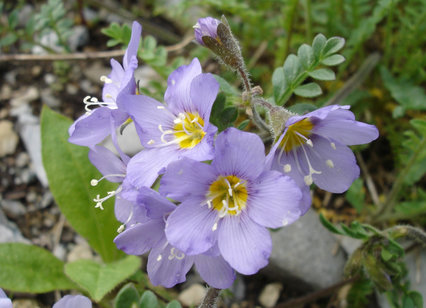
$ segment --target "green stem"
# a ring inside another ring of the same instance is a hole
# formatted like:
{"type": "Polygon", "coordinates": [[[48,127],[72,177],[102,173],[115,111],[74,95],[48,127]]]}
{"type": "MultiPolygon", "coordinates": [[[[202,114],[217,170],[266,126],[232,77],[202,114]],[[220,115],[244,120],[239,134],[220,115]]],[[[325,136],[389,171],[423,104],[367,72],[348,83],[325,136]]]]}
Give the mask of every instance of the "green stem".
{"type": "Polygon", "coordinates": [[[204,297],[203,301],[198,308],[216,308],[217,306],[217,301],[219,297],[221,290],[219,289],[214,288],[210,287],[207,292],[206,296],[204,297]]]}
{"type": "Polygon", "coordinates": [[[311,10],[311,0],[305,0],[305,17],[306,33],[307,39],[310,43],[312,40],[312,29],[311,10]]]}
{"type": "Polygon", "coordinates": [[[394,207],[398,200],[398,196],[403,186],[405,178],[411,168],[416,161],[423,149],[426,145],[426,138],[423,138],[421,142],[412,156],[404,168],[399,174],[395,182],[387,199],[387,202],[384,203],[382,207],[378,210],[373,219],[376,220],[382,215],[388,215],[394,207]]]}

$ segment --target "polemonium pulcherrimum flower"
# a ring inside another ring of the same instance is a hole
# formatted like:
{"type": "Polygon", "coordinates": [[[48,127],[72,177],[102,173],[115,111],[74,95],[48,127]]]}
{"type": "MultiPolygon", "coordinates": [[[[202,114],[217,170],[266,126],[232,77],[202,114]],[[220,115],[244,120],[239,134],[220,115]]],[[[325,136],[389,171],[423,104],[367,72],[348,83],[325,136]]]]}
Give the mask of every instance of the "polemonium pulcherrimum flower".
{"type": "Polygon", "coordinates": [[[210,165],[185,158],[170,164],[161,180],[160,192],[166,196],[182,202],[167,220],[166,235],[169,242],[188,255],[194,255],[203,253],[217,245],[222,256],[234,269],[243,274],[253,274],[266,265],[272,248],[270,234],[266,227],[277,228],[290,224],[299,218],[302,213],[300,208],[301,192],[293,180],[276,171],[270,171],[269,164],[265,158],[264,145],[257,135],[240,131],[234,128],[230,128],[218,135],[216,142],[215,157],[210,165]]]}
{"type": "Polygon", "coordinates": [[[80,295],[66,295],[57,302],[54,304],[52,308],[92,308],[92,303],[90,299],[84,296],[80,295]]]}
{"type": "Polygon", "coordinates": [[[115,134],[115,129],[129,119],[129,115],[127,114],[117,98],[122,93],[135,94],[136,90],[136,84],[134,78],[134,72],[138,65],[137,54],[142,29],[139,23],[133,21],[131,38],[127,49],[123,58],[123,67],[116,60],[111,59],[112,72],[107,77],[102,75],[101,80],[105,82],[103,89],[103,101],[99,102],[96,98],[85,97],[84,101],[87,112],[75,121],[69,129],[69,142],[79,145],[86,146],[92,146],[99,143],[110,134],[115,134]],[[99,106],[99,108],[91,109],[94,106],[99,106]]]}
{"type": "Polygon", "coordinates": [[[7,296],[4,291],[0,288],[0,308],[12,308],[12,302],[7,296]]]}
{"type": "Polygon", "coordinates": [[[194,30],[195,38],[198,43],[202,45],[205,45],[202,39],[203,36],[208,36],[214,39],[217,39],[217,29],[218,25],[222,22],[214,18],[210,17],[205,17],[207,18],[202,18],[198,19],[198,22],[193,26],[194,30]]]}
{"type": "Polygon", "coordinates": [[[128,164],[125,182],[137,188],[144,186],[150,187],[158,176],[160,171],[164,169],[169,163],[182,157],[187,157],[200,161],[212,159],[213,155],[213,138],[218,128],[209,123],[211,109],[219,89],[219,84],[211,74],[202,73],[199,61],[196,57],[189,65],[179,67],[168,77],[168,86],[164,99],[166,104],[161,103],[149,97],[142,95],[122,95],[124,105],[141,132],[140,136],[141,142],[145,149],[133,157],[128,164]]]}
{"type": "Polygon", "coordinates": [[[324,107],[304,115],[293,116],[286,122],[282,139],[276,152],[272,168],[291,176],[301,187],[308,186],[314,183],[320,188],[335,193],[341,193],[347,190],[355,179],[359,176],[359,168],[356,163],[355,157],[348,145],[367,144],[378,137],[378,131],[376,126],[356,121],[353,113],[349,111],[349,106],[332,105],[324,107]]]}
{"type": "Polygon", "coordinates": [[[212,287],[223,289],[230,287],[235,279],[235,273],[226,261],[220,255],[217,247],[214,247],[204,254],[188,256],[168,242],[164,231],[166,222],[169,215],[176,209],[175,205],[155,191],[148,188],[142,188],[135,204],[135,219],[136,223],[117,236],[114,241],[118,248],[129,254],[140,255],[145,253],[150,250],[148,258],[147,269],[148,274],[151,281],[154,285],[162,285],[166,287],[171,287],[184,281],[187,273],[194,264],[203,279],[212,287]]]}

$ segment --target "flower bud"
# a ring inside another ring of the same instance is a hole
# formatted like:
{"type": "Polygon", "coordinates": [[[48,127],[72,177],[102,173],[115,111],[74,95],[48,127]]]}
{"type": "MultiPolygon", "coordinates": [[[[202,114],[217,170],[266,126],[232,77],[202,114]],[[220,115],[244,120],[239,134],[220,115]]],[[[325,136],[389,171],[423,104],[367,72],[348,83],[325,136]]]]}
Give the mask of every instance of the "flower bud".
{"type": "Polygon", "coordinates": [[[193,26],[195,34],[195,38],[198,43],[204,46],[206,46],[205,45],[202,38],[204,36],[208,36],[214,38],[212,39],[217,39],[217,28],[220,22],[220,21],[214,18],[210,17],[205,17],[207,18],[200,18],[197,23],[193,26]]]}

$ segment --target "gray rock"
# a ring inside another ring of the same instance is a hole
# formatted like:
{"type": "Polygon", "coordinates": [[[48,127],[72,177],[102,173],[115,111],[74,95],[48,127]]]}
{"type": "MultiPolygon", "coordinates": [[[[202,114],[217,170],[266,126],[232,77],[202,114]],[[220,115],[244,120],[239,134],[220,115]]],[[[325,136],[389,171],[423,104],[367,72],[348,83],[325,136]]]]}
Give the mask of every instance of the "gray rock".
{"type": "Polygon", "coordinates": [[[18,130],[22,140],[23,140],[26,149],[31,159],[32,164],[31,165],[39,180],[44,187],[48,186],[47,176],[42,163],[41,148],[41,137],[39,119],[32,114],[31,108],[27,105],[22,105],[12,110],[12,115],[18,116],[18,130]]]}
{"type": "MultiPolygon", "coordinates": [[[[109,66],[104,66],[101,62],[97,61],[96,61],[87,68],[87,69],[83,70],[83,73],[85,77],[86,77],[92,82],[103,86],[104,83],[100,80],[101,76],[105,76],[109,75],[111,71],[111,67],[109,66]]],[[[90,94],[90,92],[83,88],[83,90],[84,90],[90,94]]]]}
{"type": "MultiPolygon", "coordinates": [[[[64,52],[64,48],[63,47],[59,45],[59,40],[57,34],[52,30],[45,33],[41,36],[39,40],[41,44],[48,47],[58,53],[62,53],[64,52]]],[[[48,50],[47,52],[43,47],[36,45],[31,49],[31,50],[33,54],[48,54],[48,50]]]]}
{"type": "Polygon", "coordinates": [[[30,160],[30,159],[29,155],[25,152],[20,152],[17,156],[15,162],[15,166],[19,168],[23,168],[23,167],[27,166],[30,160]]]}
{"type": "Polygon", "coordinates": [[[68,44],[69,48],[73,51],[75,51],[79,48],[84,46],[88,43],[89,39],[89,33],[87,27],[80,25],[79,25],[72,28],[70,36],[68,38],[68,44]]]}
{"type": "Polygon", "coordinates": [[[271,283],[266,285],[259,296],[259,300],[260,304],[262,304],[263,307],[270,308],[274,307],[280,296],[280,294],[284,286],[280,283],[271,283]]]}
{"type": "Polygon", "coordinates": [[[22,8],[18,10],[18,23],[21,27],[25,27],[27,25],[28,21],[34,12],[34,7],[31,5],[27,4],[22,7],[22,8]]]}
{"type": "Polygon", "coordinates": [[[27,239],[23,237],[20,231],[17,226],[13,223],[8,221],[4,214],[0,208],[0,243],[14,242],[29,243],[30,243],[27,239]]]}
{"type": "Polygon", "coordinates": [[[319,221],[318,215],[315,211],[310,210],[300,219],[291,225],[283,228],[275,232],[271,232],[273,247],[269,264],[263,271],[266,275],[278,280],[283,281],[284,285],[292,285],[293,288],[298,288],[303,290],[312,289],[322,289],[338,282],[343,278],[343,269],[346,261],[346,257],[343,251],[338,245],[338,241],[328,230],[323,227],[319,221]]]}
{"type": "MultiPolygon", "coordinates": [[[[122,134],[117,133],[117,137],[118,143],[123,152],[127,154],[132,156],[140,152],[143,148],[140,142],[140,140],[135,127],[134,122],[132,122],[124,129],[122,134]]],[[[118,155],[118,154],[114,146],[110,137],[107,137],[102,143],[103,147],[104,146],[113,152],[118,155]]]]}
{"type": "Polygon", "coordinates": [[[9,121],[3,120],[5,121],[0,121],[0,157],[1,157],[14,153],[16,149],[19,139],[16,133],[14,132],[13,127],[13,123],[9,121]]]}
{"type": "Polygon", "coordinates": [[[30,87],[24,92],[22,91],[10,101],[12,107],[16,108],[22,105],[28,104],[28,103],[37,99],[40,97],[38,89],[35,87],[30,87]]]}
{"type": "MultiPolygon", "coordinates": [[[[410,282],[410,290],[414,290],[422,294],[423,299],[424,303],[426,299],[426,249],[419,247],[406,255],[404,259],[408,272],[407,278],[410,282]]],[[[384,308],[391,308],[386,296],[377,292],[376,294],[379,307],[384,308]]]]}

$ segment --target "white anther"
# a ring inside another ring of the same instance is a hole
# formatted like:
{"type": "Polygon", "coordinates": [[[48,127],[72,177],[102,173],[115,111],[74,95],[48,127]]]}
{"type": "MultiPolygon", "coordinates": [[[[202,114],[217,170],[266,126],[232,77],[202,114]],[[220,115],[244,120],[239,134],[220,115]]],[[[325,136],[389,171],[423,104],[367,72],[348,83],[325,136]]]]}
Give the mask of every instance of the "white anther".
{"type": "Polygon", "coordinates": [[[162,260],[162,256],[163,255],[159,254],[156,260],[158,261],[158,262],[162,260]]]}
{"type": "Polygon", "coordinates": [[[157,109],[165,109],[165,107],[163,106],[157,106],[157,109]]]}
{"type": "Polygon", "coordinates": [[[212,206],[211,200],[208,200],[206,201],[209,209],[213,207],[212,206]]]}
{"type": "Polygon", "coordinates": [[[106,95],[105,93],[105,97],[108,98],[113,98],[113,96],[112,95],[107,93],[106,95]]]}
{"type": "Polygon", "coordinates": [[[172,86],[173,84],[174,86],[176,82],[173,78],[171,81],[172,86]]]}
{"type": "Polygon", "coordinates": [[[90,182],[91,186],[95,186],[100,182],[98,180],[94,179],[93,178],[90,182]]]}
{"type": "Polygon", "coordinates": [[[283,226],[287,226],[289,222],[288,221],[285,217],[282,222],[283,226]]]}
{"type": "Polygon", "coordinates": [[[197,22],[193,27],[193,29],[199,29],[200,27],[199,23],[197,22]]]}
{"type": "Polygon", "coordinates": [[[327,166],[331,168],[334,168],[334,164],[333,161],[329,159],[329,160],[326,161],[327,166]]]}
{"type": "Polygon", "coordinates": [[[313,147],[313,144],[311,139],[309,139],[305,142],[311,147],[313,147]]]}
{"type": "Polygon", "coordinates": [[[240,182],[236,182],[238,183],[234,185],[234,189],[238,187],[238,186],[242,184],[240,182]]]}
{"type": "Polygon", "coordinates": [[[117,230],[118,233],[120,233],[124,231],[125,227],[125,225],[124,224],[120,225],[120,226],[117,230]]]}
{"type": "Polygon", "coordinates": [[[304,181],[307,186],[310,186],[313,182],[313,180],[311,174],[308,174],[310,175],[306,175],[304,178],[304,181]]]}
{"type": "Polygon", "coordinates": [[[100,79],[101,81],[108,84],[113,82],[111,79],[106,76],[101,76],[100,79]]]}
{"type": "Polygon", "coordinates": [[[154,144],[156,142],[152,139],[148,141],[147,144],[150,145],[154,144]]]}
{"type": "Polygon", "coordinates": [[[176,251],[176,248],[172,247],[170,250],[170,255],[168,257],[169,260],[173,260],[175,258],[179,260],[182,260],[185,256],[185,254],[181,252],[181,255],[178,255],[179,251],[176,251]]]}
{"type": "Polygon", "coordinates": [[[283,168],[284,172],[288,173],[291,172],[291,168],[292,169],[290,164],[285,164],[283,168]]]}
{"type": "Polygon", "coordinates": [[[336,150],[336,146],[334,142],[331,142],[330,144],[333,149],[336,150]]]}
{"type": "Polygon", "coordinates": [[[212,231],[216,231],[218,226],[217,223],[218,222],[215,222],[212,228],[212,231]]]}

